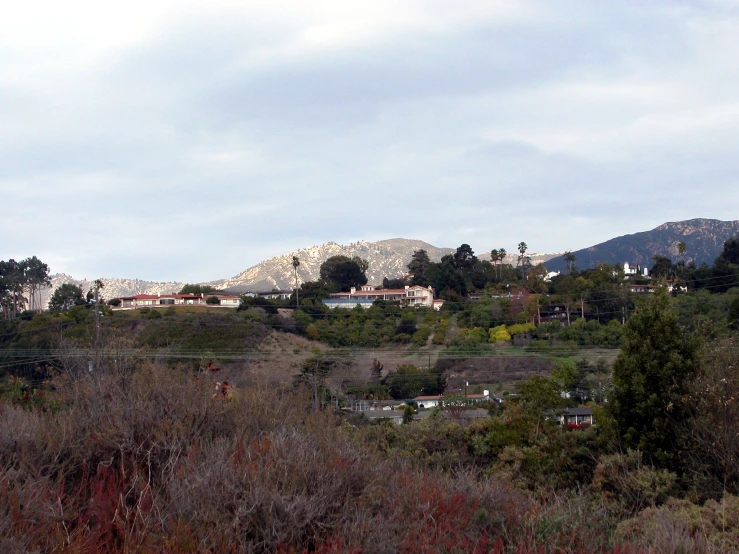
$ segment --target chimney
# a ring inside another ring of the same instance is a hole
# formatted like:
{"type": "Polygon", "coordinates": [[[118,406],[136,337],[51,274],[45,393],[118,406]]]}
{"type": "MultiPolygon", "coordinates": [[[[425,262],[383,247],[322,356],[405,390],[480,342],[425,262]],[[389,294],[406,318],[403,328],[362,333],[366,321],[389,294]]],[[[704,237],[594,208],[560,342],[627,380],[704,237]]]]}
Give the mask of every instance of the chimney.
{"type": "Polygon", "coordinates": [[[484,390],[483,393],[484,397],[489,397],[489,390],[484,390]]]}
{"type": "Polygon", "coordinates": [[[355,294],[356,292],[356,287],[351,287],[350,290],[350,294],[355,294]]]}

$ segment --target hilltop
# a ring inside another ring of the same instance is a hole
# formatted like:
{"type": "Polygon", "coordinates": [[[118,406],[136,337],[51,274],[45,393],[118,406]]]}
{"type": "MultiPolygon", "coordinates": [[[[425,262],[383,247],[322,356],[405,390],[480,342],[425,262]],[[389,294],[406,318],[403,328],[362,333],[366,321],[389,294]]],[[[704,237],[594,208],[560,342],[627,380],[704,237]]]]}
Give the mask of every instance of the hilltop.
{"type": "MultiPolygon", "coordinates": [[[[724,242],[730,238],[739,235],[739,221],[726,221],[699,218],[690,220],[674,222],[667,222],[651,230],[617,237],[590,247],[575,251],[576,265],[581,269],[594,267],[599,261],[611,264],[627,262],[634,264],[651,266],[653,257],[658,254],[676,261],[680,259],[678,248],[679,242],[684,242],[686,246],[685,259],[686,263],[693,261],[697,265],[705,263],[710,265],[721,252],[724,242]]],[[[563,270],[567,266],[562,256],[557,256],[546,263],[549,270],[563,270]]]]}

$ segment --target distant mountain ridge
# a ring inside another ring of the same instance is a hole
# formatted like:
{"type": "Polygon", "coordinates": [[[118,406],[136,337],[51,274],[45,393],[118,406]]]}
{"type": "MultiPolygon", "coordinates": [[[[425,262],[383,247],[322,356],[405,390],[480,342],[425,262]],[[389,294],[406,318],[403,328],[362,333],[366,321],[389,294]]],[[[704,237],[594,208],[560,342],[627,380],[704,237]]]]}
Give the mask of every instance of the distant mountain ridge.
{"type": "Polygon", "coordinates": [[[431,261],[439,262],[443,255],[453,253],[455,249],[437,247],[420,240],[397,238],[373,242],[361,241],[345,245],[332,242],[301,249],[295,252],[270,258],[250,268],[231,278],[206,283],[219,288],[235,292],[252,291],[268,291],[274,289],[290,289],[294,287],[294,274],[292,264],[292,255],[298,256],[300,263],[298,269],[299,283],[319,280],[321,264],[330,257],[340,255],[351,257],[357,256],[369,262],[367,274],[369,284],[381,284],[384,277],[392,278],[399,277],[407,273],[407,266],[414,252],[420,249],[426,250],[431,261]]]}
{"type": "MultiPolygon", "coordinates": [[[[445,255],[454,253],[455,249],[437,247],[421,240],[396,238],[373,242],[361,241],[347,245],[330,242],[305,248],[267,259],[230,278],[203,283],[234,292],[290,289],[295,285],[291,257],[296,254],[300,261],[298,272],[300,282],[318,280],[321,263],[334,255],[358,256],[369,261],[368,279],[371,284],[380,284],[384,277],[397,278],[407,274],[407,265],[416,250],[426,249],[432,261],[437,262],[445,255]]],[[[651,266],[653,256],[658,254],[679,260],[678,243],[686,242],[685,260],[711,264],[721,251],[725,241],[739,234],[739,221],[723,221],[712,219],[693,219],[691,220],[665,223],[652,230],[623,236],[574,252],[577,258],[576,264],[581,270],[595,266],[598,262],[639,264],[651,266]]],[[[143,293],[150,294],[177,292],[184,286],[182,282],[159,282],[130,279],[101,279],[105,285],[101,295],[107,299],[143,293]]],[[[52,275],[52,287],[46,290],[43,299],[45,303],[57,287],[65,283],[75,284],[85,292],[93,287],[93,282],[85,279],[79,280],[65,274],[52,275]]],[[[563,270],[566,266],[562,254],[529,253],[532,263],[545,263],[549,270],[563,270]]],[[[505,262],[516,265],[517,252],[510,251],[505,262]]],[[[481,260],[489,260],[489,251],[476,254],[481,260]]]]}
{"type": "MultiPolygon", "coordinates": [[[[595,267],[600,261],[611,264],[628,262],[635,265],[644,265],[651,267],[653,257],[657,255],[665,256],[675,261],[680,261],[678,246],[681,241],[686,244],[685,259],[686,263],[692,261],[699,265],[703,263],[710,265],[721,252],[725,241],[739,234],[739,221],[724,221],[713,219],[699,218],[683,221],[665,223],[651,230],[617,237],[596,245],[572,252],[577,256],[575,264],[580,270],[595,267]]],[[[549,270],[564,270],[566,266],[563,256],[558,256],[545,263],[549,270]]]]}
{"type": "MultiPolygon", "coordinates": [[[[426,249],[432,261],[440,262],[441,256],[455,252],[453,248],[440,248],[420,240],[397,238],[374,242],[361,241],[347,245],[331,242],[302,249],[295,252],[273,257],[247,269],[234,277],[203,283],[234,292],[255,291],[267,291],[275,289],[291,289],[294,285],[294,276],[291,256],[296,255],[300,258],[299,282],[313,281],[319,279],[320,265],[329,257],[337,255],[356,256],[367,260],[370,266],[367,274],[370,284],[381,284],[384,277],[393,278],[407,274],[407,265],[416,250],[426,249]]],[[[138,294],[152,294],[177,292],[185,285],[180,282],[158,282],[135,279],[104,278],[102,296],[107,299],[138,294]]],[[[45,290],[41,301],[46,304],[56,288],[66,283],[79,286],[85,293],[94,286],[93,280],[77,279],[65,274],[56,274],[51,277],[52,287],[45,290]]]]}

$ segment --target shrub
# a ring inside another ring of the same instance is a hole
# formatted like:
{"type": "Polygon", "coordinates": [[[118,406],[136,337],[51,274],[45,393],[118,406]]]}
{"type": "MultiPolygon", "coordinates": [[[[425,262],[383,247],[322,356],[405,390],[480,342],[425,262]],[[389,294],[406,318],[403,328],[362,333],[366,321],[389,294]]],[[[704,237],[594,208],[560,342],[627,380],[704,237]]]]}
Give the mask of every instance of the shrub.
{"type": "Polygon", "coordinates": [[[677,478],[675,474],[667,470],[659,469],[643,463],[641,451],[629,450],[626,455],[618,454],[603,457],[595,469],[593,484],[594,489],[603,492],[606,498],[623,511],[635,513],[644,508],[656,506],[666,501],[670,494],[674,492],[677,478]]]}
{"type": "Polygon", "coordinates": [[[507,342],[511,340],[511,335],[508,331],[505,325],[501,325],[496,327],[491,328],[489,332],[489,339],[491,343],[502,342],[507,342]]]}
{"type": "Polygon", "coordinates": [[[440,345],[445,343],[449,325],[447,319],[442,319],[436,327],[433,334],[432,343],[436,345],[440,345]]]}

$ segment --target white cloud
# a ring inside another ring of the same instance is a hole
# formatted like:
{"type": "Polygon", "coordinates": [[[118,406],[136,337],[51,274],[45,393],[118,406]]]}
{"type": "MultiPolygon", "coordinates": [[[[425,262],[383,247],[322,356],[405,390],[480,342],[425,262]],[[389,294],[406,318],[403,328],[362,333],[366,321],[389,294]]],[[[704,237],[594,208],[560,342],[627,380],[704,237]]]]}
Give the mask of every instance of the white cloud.
{"type": "Polygon", "coordinates": [[[573,249],[672,220],[700,216],[734,219],[739,198],[739,165],[732,150],[737,141],[739,17],[730,2],[597,3],[573,5],[566,2],[335,2],[133,2],[123,4],[27,2],[11,5],[0,22],[0,192],[6,205],[16,206],[0,219],[0,258],[45,253],[56,271],[191,281],[229,276],[266,257],[316,242],[408,236],[451,247],[465,241],[481,252],[494,245],[512,247],[522,238],[536,251],[573,249]],[[206,265],[195,261],[203,250],[213,254],[206,265]]]}

